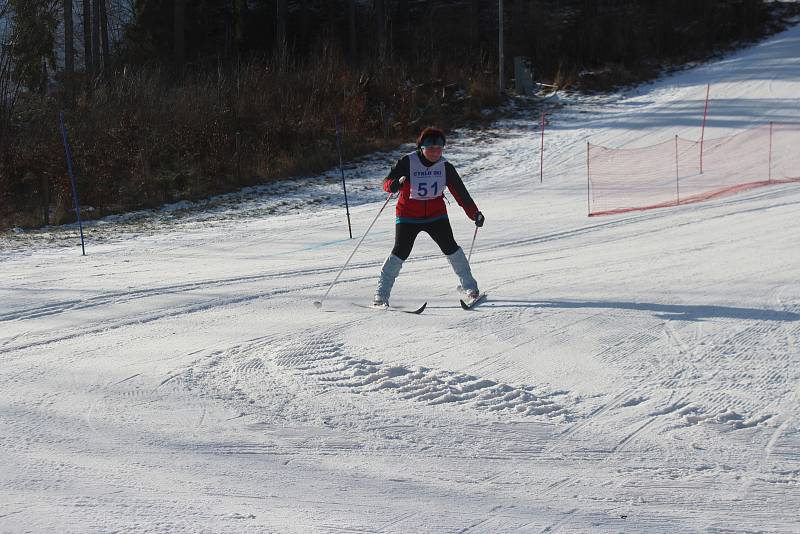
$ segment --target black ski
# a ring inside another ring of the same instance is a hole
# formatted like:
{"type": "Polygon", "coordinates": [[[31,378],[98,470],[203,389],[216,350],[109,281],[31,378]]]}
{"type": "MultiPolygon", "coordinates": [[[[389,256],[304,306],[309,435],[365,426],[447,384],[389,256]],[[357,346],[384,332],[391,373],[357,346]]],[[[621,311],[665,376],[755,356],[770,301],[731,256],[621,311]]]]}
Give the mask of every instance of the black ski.
{"type": "Polygon", "coordinates": [[[377,306],[367,305],[356,303],[351,303],[355,306],[363,308],[370,309],[378,311],[383,311],[398,312],[418,315],[423,313],[427,305],[427,301],[419,307],[415,309],[408,309],[386,306],[377,306]]]}
{"type": "Polygon", "coordinates": [[[474,299],[470,299],[466,300],[462,299],[460,301],[461,308],[465,310],[470,310],[476,305],[484,301],[486,297],[486,293],[482,293],[474,299]]]}

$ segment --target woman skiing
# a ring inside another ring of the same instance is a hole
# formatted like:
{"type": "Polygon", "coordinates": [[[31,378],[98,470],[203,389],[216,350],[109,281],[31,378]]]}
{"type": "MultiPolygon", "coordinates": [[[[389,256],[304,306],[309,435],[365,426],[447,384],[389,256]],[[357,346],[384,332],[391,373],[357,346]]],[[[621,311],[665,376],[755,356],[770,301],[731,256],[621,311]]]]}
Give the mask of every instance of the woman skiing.
{"type": "Polygon", "coordinates": [[[456,201],[463,208],[467,216],[480,228],[486,220],[468,193],[457,171],[442,155],[445,139],[444,133],[439,128],[429,127],[423,130],[417,140],[417,150],[400,158],[383,182],[384,191],[395,193],[400,192],[396,208],[395,244],[391,253],[383,264],[373,302],[373,306],[387,306],[391,290],[404,262],[410,254],[417,235],[422,231],[427,232],[446,256],[460,282],[460,286],[470,299],[477,298],[480,293],[464,252],[455,241],[448,217],[443,195],[446,186],[456,201]]]}

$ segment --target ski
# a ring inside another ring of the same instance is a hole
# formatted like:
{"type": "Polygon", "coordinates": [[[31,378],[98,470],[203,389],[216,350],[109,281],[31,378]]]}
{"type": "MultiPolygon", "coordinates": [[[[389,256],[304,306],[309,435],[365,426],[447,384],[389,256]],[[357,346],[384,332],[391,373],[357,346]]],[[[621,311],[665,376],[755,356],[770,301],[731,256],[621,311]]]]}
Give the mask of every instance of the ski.
{"type": "Polygon", "coordinates": [[[367,305],[356,303],[352,303],[353,305],[359,307],[379,311],[402,312],[400,313],[414,314],[418,315],[423,313],[427,305],[427,301],[419,307],[415,309],[408,309],[386,306],[377,306],[367,305]]]}
{"type": "Polygon", "coordinates": [[[476,305],[484,301],[486,297],[486,293],[481,293],[474,299],[467,300],[461,299],[460,302],[462,309],[466,310],[470,310],[476,305]]]}

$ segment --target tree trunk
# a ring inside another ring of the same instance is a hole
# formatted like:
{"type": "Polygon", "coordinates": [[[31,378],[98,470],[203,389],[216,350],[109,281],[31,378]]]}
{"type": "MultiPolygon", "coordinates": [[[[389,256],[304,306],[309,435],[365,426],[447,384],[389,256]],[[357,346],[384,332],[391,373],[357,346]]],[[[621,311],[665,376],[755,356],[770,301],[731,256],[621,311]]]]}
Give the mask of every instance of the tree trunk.
{"type": "Polygon", "coordinates": [[[340,29],[337,25],[337,16],[341,9],[341,2],[328,2],[326,11],[327,27],[327,32],[331,39],[335,41],[340,34],[340,29]]]}
{"type": "MultiPolygon", "coordinates": [[[[301,31],[300,32],[301,38],[300,42],[306,44],[314,38],[311,36],[312,24],[308,0],[300,0],[301,31]]],[[[295,47],[298,44],[296,40],[295,47]]]]}
{"type": "Polygon", "coordinates": [[[234,5],[235,14],[234,15],[234,42],[237,54],[237,55],[241,52],[244,42],[244,38],[246,29],[245,27],[247,15],[247,0],[235,0],[234,5]]]}
{"type": "Polygon", "coordinates": [[[386,19],[385,0],[374,0],[374,9],[376,28],[376,34],[378,45],[379,61],[383,62],[386,58],[387,46],[387,42],[386,27],[387,29],[386,19]]]}
{"type": "Polygon", "coordinates": [[[173,56],[175,71],[179,76],[182,76],[185,62],[185,0],[174,0],[174,47],[173,56]]]}
{"type": "Polygon", "coordinates": [[[389,20],[392,20],[391,34],[392,38],[392,47],[398,51],[402,55],[407,57],[411,49],[410,43],[413,38],[412,28],[410,22],[409,9],[409,0],[398,0],[394,11],[390,10],[389,20]]]}
{"type": "Polygon", "coordinates": [[[479,24],[480,16],[480,0],[471,0],[470,5],[470,48],[473,55],[480,49],[480,28],[479,24]]]}
{"type": "Polygon", "coordinates": [[[83,41],[84,49],[84,65],[87,82],[90,83],[94,75],[94,64],[92,52],[92,37],[91,10],[92,4],[91,0],[82,0],[83,14],[83,27],[84,37],[83,41]]]}
{"type": "Polygon", "coordinates": [[[498,36],[498,53],[499,81],[499,92],[504,93],[506,88],[505,83],[505,52],[504,48],[505,42],[505,31],[504,26],[505,12],[503,0],[498,0],[498,23],[499,27],[498,36]]]}
{"type": "Polygon", "coordinates": [[[94,66],[94,75],[96,76],[103,70],[100,51],[101,47],[100,31],[100,2],[103,0],[94,0],[91,15],[92,20],[91,25],[92,29],[91,36],[91,43],[92,55],[94,66]]]}
{"type": "Polygon", "coordinates": [[[287,0],[277,0],[276,27],[276,47],[282,51],[286,49],[287,43],[286,21],[287,17],[287,0]]]}
{"type": "Polygon", "coordinates": [[[527,32],[525,13],[525,7],[524,0],[510,0],[510,9],[511,13],[510,22],[510,42],[509,50],[512,56],[520,55],[519,51],[524,48],[524,44],[527,32]]]}
{"type": "Polygon", "coordinates": [[[110,67],[111,63],[110,56],[110,48],[108,28],[108,21],[106,0],[98,0],[100,13],[100,30],[103,64],[103,75],[107,80],[110,76],[110,67]]]}
{"type": "Polygon", "coordinates": [[[374,0],[374,6],[376,26],[377,31],[379,36],[384,35],[385,25],[385,0],[374,0]]]}
{"type": "MultiPolygon", "coordinates": [[[[74,73],[74,31],[73,8],[73,0],[64,0],[64,47],[65,53],[64,76],[63,87],[64,85],[64,104],[66,108],[72,108],[74,73]]],[[[46,220],[45,225],[50,224],[46,220]]]]}
{"type": "Polygon", "coordinates": [[[65,51],[65,80],[68,85],[74,73],[74,38],[73,15],[73,0],[64,0],[64,29],[65,51]]]}
{"type": "Polygon", "coordinates": [[[357,45],[357,41],[356,10],[356,0],[348,0],[348,28],[349,54],[352,61],[356,61],[358,52],[357,45]]]}

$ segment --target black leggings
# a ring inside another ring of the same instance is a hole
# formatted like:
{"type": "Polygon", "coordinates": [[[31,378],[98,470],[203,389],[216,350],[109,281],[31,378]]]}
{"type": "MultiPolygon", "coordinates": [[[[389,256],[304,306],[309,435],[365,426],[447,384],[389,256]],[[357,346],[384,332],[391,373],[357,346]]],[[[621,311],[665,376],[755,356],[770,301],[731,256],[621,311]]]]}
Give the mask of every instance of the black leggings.
{"type": "Polygon", "coordinates": [[[436,221],[427,223],[396,223],[395,245],[391,253],[405,261],[409,257],[415,240],[418,234],[422,231],[427,232],[440,248],[445,255],[449,255],[457,251],[459,247],[454,238],[452,229],[448,219],[441,219],[436,221]]]}

